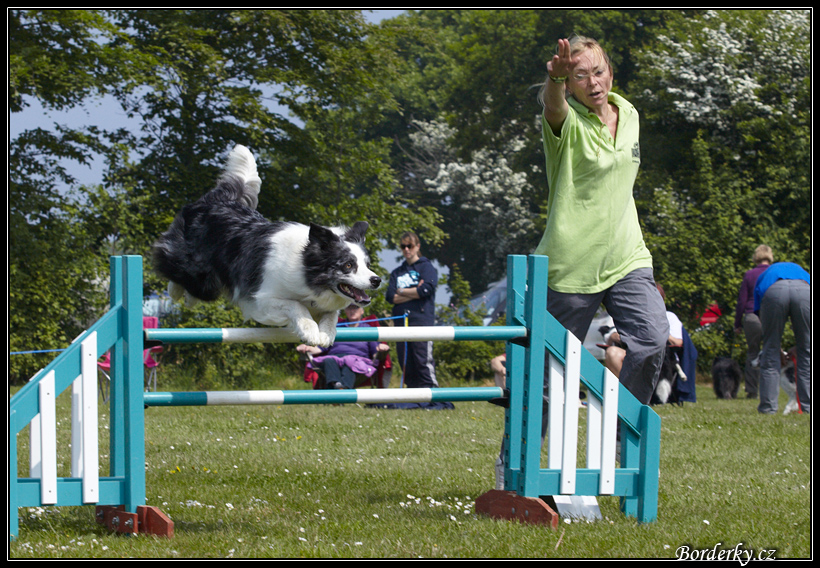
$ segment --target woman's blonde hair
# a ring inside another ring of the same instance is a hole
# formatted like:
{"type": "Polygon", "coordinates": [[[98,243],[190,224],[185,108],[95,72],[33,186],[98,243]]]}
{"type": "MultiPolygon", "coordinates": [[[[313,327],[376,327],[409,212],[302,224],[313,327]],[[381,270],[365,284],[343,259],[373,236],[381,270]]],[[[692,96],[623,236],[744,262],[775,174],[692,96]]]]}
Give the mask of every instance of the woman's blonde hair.
{"type": "Polygon", "coordinates": [[[586,50],[590,50],[597,54],[610,70],[612,68],[610,59],[607,53],[595,39],[583,36],[573,34],[569,39],[570,47],[570,55],[573,57],[586,50]]]}
{"type": "MultiPolygon", "coordinates": [[[[605,63],[609,70],[612,71],[611,61],[607,53],[595,39],[575,34],[573,34],[568,38],[570,46],[570,56],[574,57],[583,51],[590,50],[597,54],[603,63],[605,63]]],[[[538,100],[542,107],[544,106],[544,94],[549,76],[547,76],[544,82],[539,85],[538,100]]]]}
{"type": "Polygon", "coordinates": [[[752,257],[753,264],[758,264],[766,262],[769,264],[773,264],[773,255],[772,250],[769,246],[765,245],[759,245],[755,250],[752,257]]]}

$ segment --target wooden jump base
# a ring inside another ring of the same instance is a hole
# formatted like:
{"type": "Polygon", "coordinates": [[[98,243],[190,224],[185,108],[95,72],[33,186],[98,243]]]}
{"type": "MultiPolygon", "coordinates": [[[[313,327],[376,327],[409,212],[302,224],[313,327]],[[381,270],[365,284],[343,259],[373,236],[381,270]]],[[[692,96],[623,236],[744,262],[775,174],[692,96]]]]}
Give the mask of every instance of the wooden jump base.
{"type": "Polygon", "coordinates": [[[643,523],[657,519],[660,431],[660,417],[648,406],[641,404],[556,321],[546,310],[547,257],[508,256],[507,326],[475,327],[419,327],[339,328],[336,339],[347,341],[506,341],[507,388],[411,389],[361,389],[349,391],[256,391],[181,393],[143,392],[143,349],[158,343],[297,342],[286,330],[267,328],[229,329],[142,329],[142,257],[111,257],[110,310],[17,393],[9,403],[9,538],[18,536],[18,507],[96,505],[98,521],[119,532],[173,536],[173,522],[158,509],[145,506],[145,408],[149,406],[189,406],[251,404],[330,404],[487,400],[504,406],[504,491],[491,490],[476,500],[476,510],[491,517],[557,526],[558,516],[541,497],[619,495],[623,512],[643,523]],[[109,477],[100,477],[97,441],[97,360],[110,350],[111,357],[109,477]],[[73,428],[71,477],[57,477],[55,398],[70,386],[74,391],[76,435],[73,428]],[[588,405],[586,467],[577,467],[578,392],[582,384],[586,388],[588,405]],[[18,476],[17,434],[31,424],[30,477],[18,476]],[[541,468],[541,427],[545,374],[550,398],[548,421],[548,468],[541,468]],[[620,428],[620,468],[615,465],[616,431],[620,428]]]}

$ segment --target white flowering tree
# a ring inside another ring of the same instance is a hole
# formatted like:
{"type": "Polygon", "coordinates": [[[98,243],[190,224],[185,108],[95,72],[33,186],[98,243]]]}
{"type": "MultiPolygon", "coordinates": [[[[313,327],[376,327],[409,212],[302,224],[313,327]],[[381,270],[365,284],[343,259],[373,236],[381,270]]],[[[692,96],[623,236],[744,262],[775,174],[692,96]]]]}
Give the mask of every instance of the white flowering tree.
{"type": "Polygon", "coordinates": [[[510,164],[513,156],[524,148],[524,142],[517,138],[506,140],[501,151],[483,148],[473,152],[469,161],[459,159],[455,148],[450,145],[454,131],[443,120],[414,122],[415,131],[410,135],[411,146],[404,180],[406,189],[414,193],[419,201],[436,207],[443,219],[443,227],[448,236],[443,245],[435,249],[426,246],[426,251],[447,266],[458,264],[460,271],[471,284],[473,292],[481,291],[487,284],[504,276],[507,255],[532,250],[532,241],[537,232],[533,223],[534,216],[525,196],[532,193],[527,177],[524,173],[514,171],[510,164]]]}
{"type": "Polygon", "coordinates": [[[706,305],[717,300],[727,313],[733,310],[742,274],[750,267],[750,256],[755,246],[764,242],[774,248],[776,260],[787,260],[810,266],[811,248],[810,176],[811,169],[810,14],[800,10],[732,10],[706,12],[702,17],[683,20],[658,37],[658,45],[642,53],[636,80],[630,87],[643,116],[644,149],[639,194],[648,243],[653,252],[657,276],[688,316],[697,313],[706,305]]]}
{"type": "Polygon", "coordinates": [[[649,99],[665,96],[670,103],[672,111],[688,123],[726,133],[736,128],[739,114],[773,120],[794,114],[798,109],[801,92],[810,76],[810,14],[805,10],[732,11],[709,11],[700,20],[688,20],[685,34],[658,36],[662,50],[645,54],[644,69],[656,77],[655,91],[646,89],[642,95],[649,99]]]}

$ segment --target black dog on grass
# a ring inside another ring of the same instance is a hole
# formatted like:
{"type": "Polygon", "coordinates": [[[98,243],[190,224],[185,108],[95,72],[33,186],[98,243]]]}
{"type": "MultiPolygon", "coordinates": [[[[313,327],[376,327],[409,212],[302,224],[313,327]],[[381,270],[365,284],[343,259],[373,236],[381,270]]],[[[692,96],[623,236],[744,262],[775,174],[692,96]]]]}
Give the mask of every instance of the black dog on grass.
{"type": "Polygon", "coordinates": [[[720,399],[735,399],[739,389],[742,373],[739,363],[734,359],[726,357],[716,357],[713,363],[712,370],[713,386],[716,396],[720,399]]]}

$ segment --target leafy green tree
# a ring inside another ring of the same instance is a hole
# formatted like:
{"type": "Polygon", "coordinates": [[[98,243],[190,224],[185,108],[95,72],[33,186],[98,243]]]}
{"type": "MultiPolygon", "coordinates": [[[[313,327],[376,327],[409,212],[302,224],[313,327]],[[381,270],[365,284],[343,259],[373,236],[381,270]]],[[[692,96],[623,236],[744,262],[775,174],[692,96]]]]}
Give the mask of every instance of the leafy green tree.
{"type": "Polygon", "coordinates": [[[473,276],[471,284],[477,290],[485,289],[494,275],[505,273],[507,255],[531,249],[536,245],[534,225],[525,196],[532,191],[526,174],[514,171],[510,165],[525,145],[521,139],[511,139],[508,147],[497,151],[491,148],[478,149],[467,162],[460,160],[451,142],[456,130],[441,121],[424,122],[418,121],[413,126],[418,130],[411,134],[404,179],[404,191],[412,190],[418,201],[434,207],[442,216],[448,235],[444,243],[425,246],[425,250],[431,250],[440,262],[448,266],[457,266],[473,276]]]}
{"type": "MultiPolygon", "coordinates": [[[[48,279],[48,272],[76,264],[75,283],[67,283],[60,291],[84,299],[86,287],[102,295],[100,272],[111,252],[146,254],[152,242],[167,227],[180,207],[211,188],[230,148],[238,142],[249,146],[258,157],[263,184],[261,211],[271,218],[301,221],[351,222],[364,217],[373,222],[371,241],[376,245],[410,227],[438,239],[437,215],[393,194],[393,173],[383,160],[385,141],[365,139],[364,131],[395,104],[385,84],[394,76],[391,53],[357,10],[225,10],[207,9],[121,10],[13,10],[10,15],[11,42],[10,107],[15,113],[26,106],[27,97],[35,97],[48,108],[68,109],[102,95],[113,96],[139,128],[136,132],[107,125],[82,131],[26,132],[11,144],[11,289],[23,289],[28,283],[48,279]],[[103,186],[79,188],[57,159],[89,160],[93,152],[104,155],[107,165],[103,186]],[[37,243],[52,261],[48,267],[27,261],[37,243]],[[54,229],[63,222],[63,233],[54,229]]],[[[10,333],[22,343],[53,344],[60,336],[39,320],[51,318],[64,335],[81,323],[68,325],[69,315],[53,311],[52,304],[64,305],[77,321],[85,313],[47,286],[40,286],[42,301],[37,310],[14,297],[11,308],[18,320],[30,319],[32,329],[52,330],[37,337],[13,322],[10,333]]],[[[165,284],[152,275],[146,261],[147,289],[163,289],[165,284]]],[[[29,368],[11,371],[14,376],[31,375],[29,368]]]]}
{"type": "Polygon", "coordinates": [[[692,308],[686,315],[695,315],[711,302],[718,300],[725,309],[732,309],[742,275],[748,269],[752,250],[763,242],[773,247],[777,258],[810,265],[810,126],[809,23],[807,14],[799,11],[719,11],[686,21],[661,38],[659,49],[642,54],[647,73],[632,86],[647,110],[647,136],[659,152],[647,152],[646,171],[639,188],[651,246],[660,252],[658,270],[669,295],[692,308]],[[673,147],[661,143],[667,134],[675,142],[673,147]],[[781,53],[788,45],[788,57],[781,53]]]}
{"type": "MultiPolygon", "coordinates": [[[[108,148],[96,130],[79,131],[58,125],[52,130],[30,129],[10,142],[9,154],[8,225],[9,251],[9,346],[11,352],[63,349],[89,324],[94,321],[107,303],[105,290],[100,285],[107,272],[107,259],[99,253],[105,238],[89,230],[87,223],[97,217],[83,200],[81,191],[67,192],[65,187],[77,184],[66,167],[66,160],[88,165],[94,153],[107,154],[108,148]]],[[[108,94],[111,81],[120,81],[130,68],[127,51],[110,46],[119,31],[99,14],[83,10],[14,10],[9,10],[9,109],[11,113],[22,112],[34,98],[45,108],[60,110],[73,107],[87,98],[108,94]]],[[[12,355],[9,364],[9,380],[18,381],[29,377],[54,357],[53,353],[12,355]]]]}
{"type": "Polygon", "coordinates": [[[663,282],[669,298],[689,329],[696,329],[698,316],[708,305],[717,301],[724,314],[716,333],[695,336],[705,368],[717,354],[741,357],[744,351],[742,337],[733,337],[732,324],[739,286],[745,271],[751,267],[751,253],[758,244],[768,244],[774,249],[776,260],[793,261],[810,268],[811,251],[810,174],[810,22],[808,12],[797,10],[707,11],[702,17],[681,21],[658,38],[658,46],[639,55],[644,73],[631,85],[639,105],[646,110],[644,132],[652,152],[645,152],[644,174],[639,181],[638,198],[646,225],[647,242],[654,254],[657,278],[663,282]]]}
{"type": "MultiPolygon", "coordinates": [[[[145,212],[152,224],[144,229],[151,240],[169,224],[177,209],[211,188],[228,150],[236,143],[246,144],[256,153],[263,182],[259,210],[273,219],[349,223],[387,208],[406,210],[405,204],[391,199],[393,176],[387,164],[381,162],[383,141],[363,139],[364,130],[395,104],[385,84],[393,76],[388,64],[393,56],[378,43],[375,30],[354,10],[125,10],[112,13],[121,29],[133,30],[130,40],[139,51],[155,55],[155,64],[138,89],[140,98],[130,95],[130,86],[119,95],[124,108],[144,122],[139,140],[128,145],[141,148],[139,161],[113,171],[116,182],[129,188],[129,196],[150,196],[153,213],[145,212]]],[[[371,217],[375,236],[385,236],[398,230],[386,215],[371,217]]],[[[426,220],[414,221],[412,210],[403,219],[411,225],[432,225],[426,220]]]]}
{"type": "Polygon", "coordinates": [[[121,32],[99,12],[86,10],[29,10],[11,9],[9,13],[9,111],[19,112],[29,105],[29,98],[35,98],[48,108],[63,109],[73,107],[89,96],[106,94],[111,84],[129,74],[130,62],[128,51],[114,46],[112,42],[121,32]]]}

